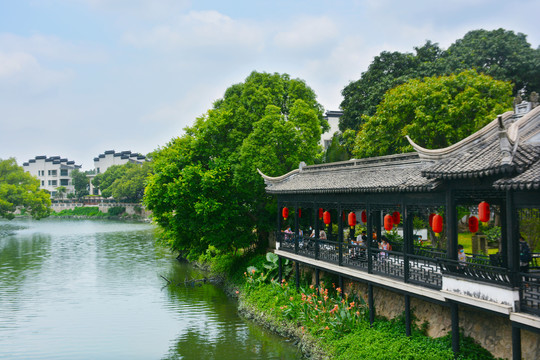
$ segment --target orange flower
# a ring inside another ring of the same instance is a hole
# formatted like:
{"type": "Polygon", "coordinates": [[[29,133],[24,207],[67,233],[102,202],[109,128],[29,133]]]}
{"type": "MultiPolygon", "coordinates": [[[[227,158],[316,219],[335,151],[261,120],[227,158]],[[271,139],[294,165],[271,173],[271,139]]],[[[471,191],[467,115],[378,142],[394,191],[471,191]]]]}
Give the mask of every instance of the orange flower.
{"type": "Polygon", "coordinates": [[[293,301],[294,299],[294,297],[292,295],[290,298],[290,301],[293,301]]]}
{"type": "Polygon", "coordinates": [[[239,291],[236,291],[236,294],[239,294],[239,291]]]}
{"type": "Polygon", "coordinates": [[[255,269],[252,269],[252,273],[255,274],[256,270],[255,272],[255,269]]]}
{"type": "Polygon", "coordinates": [[[325,330],[329,330],[329,327],[327,326],[326,325],[325,330]]]}
{"type": "Polygon", "coordinates": [[[341,288],[339,287],[335,290],[339,293],[341,293],[341,288]]]}

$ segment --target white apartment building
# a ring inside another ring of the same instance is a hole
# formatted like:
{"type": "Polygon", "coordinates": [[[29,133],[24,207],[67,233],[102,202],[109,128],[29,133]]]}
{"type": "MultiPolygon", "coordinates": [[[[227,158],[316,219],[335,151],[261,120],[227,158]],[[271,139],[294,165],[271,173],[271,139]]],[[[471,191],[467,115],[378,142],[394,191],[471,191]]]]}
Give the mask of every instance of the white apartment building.
{"type": "Polygon", "coordinates": [[[53,197],[55,196],[57,187],[63,186],[67,189],[66,194],[74,192],[74,187],[72,183],[71,172],[75,169],[80,169],[82,165],[76,165],[74,161],[68,161],[68,159],[57,156],[48,157],[43,155],[44,156],[38,156],[22,164],[25,171],[38,178],[40,182],[40,188],[49,191],[53,197]]]}
{"type": "Polygon", "coordinates": [[[116,165],[121,165],[125,164],[129,162],[132,163],[141,164],[146,161],[146,157],[138,153],[133,153],[130,151],[115,152],[114,150],[108,150],[98,156],[94,158],[94,166],[96,174],[103,173],[111,166],[116,165]]]}
{"type": "Polygon", "coordinates": [[[327,110],[324,117],[328,122],[330,126],[330,130],[321,135],[320,144],[324,147],[325,151],[331,144],[334,133],[339,131],[339,118],[343,115],[343,111],[335,111],[327,110]]]}

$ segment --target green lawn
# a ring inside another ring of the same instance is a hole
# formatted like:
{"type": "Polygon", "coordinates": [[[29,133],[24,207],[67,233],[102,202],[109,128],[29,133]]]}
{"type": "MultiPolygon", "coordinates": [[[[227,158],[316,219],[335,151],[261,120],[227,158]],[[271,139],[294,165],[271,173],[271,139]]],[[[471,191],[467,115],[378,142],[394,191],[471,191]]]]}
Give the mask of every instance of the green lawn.
{"type": "MultiPolygon", "coordinates": [[[[465,252],[469,254],[472,253],[472,233],[459,233],[458,236],[458,244],[459,244],[463,245],[465,252]]],[[[496,248],[489,248],[488,250],[488,254],[494,254],[498,253],[498,249],[496,248]]]]}

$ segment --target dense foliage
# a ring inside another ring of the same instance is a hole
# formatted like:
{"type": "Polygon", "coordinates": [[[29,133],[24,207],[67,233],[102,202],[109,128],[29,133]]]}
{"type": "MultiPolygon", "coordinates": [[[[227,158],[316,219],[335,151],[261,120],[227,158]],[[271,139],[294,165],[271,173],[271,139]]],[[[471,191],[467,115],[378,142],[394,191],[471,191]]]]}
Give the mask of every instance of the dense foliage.
{"type": "Polygon", "coordinates": [[[406,83],[388,91],[374,116],[364,116],[365,122],[358,133],[353,155],[358,158],[407,152],[413,150],[405,136],[407,135],[422,147],[433,149],[446,147],[477,131],[502,113],[511,109],[512,101],[512,83],[495,80],[486,75],[478,74],[472,69],[455,75],[425,78],[421,80],[411,80],[406,83]]]}
{"type": "MultiPolygon", "coordinates": [[[[347,293],[333,284],[326,287],[324,283],[318,288],[308,284],[297,289],[285,280],[281,283],[271,279],[259,268],[249,267],[245,274],[245,282],[241,296],[244,303],[265,314],[266,321],[299,330],[301,336],[308,336],[314,339],[328,357],[335,359],[455,359],[451,347],[451,336],[435,339],[426,336],[423,330],[413,326],[411,337],[406,337],[404,317],[388,320],[379,317],[372,326],[369,322],[368,309],[364,299],[366,295],[355,292],[351,283],[347,287],[347,293]]],[[[461,352],[457,359],[493,359],[492,355],[469,338],[461,336],[460,343],[461,352]]]]}
{"type": "Polygon", "coordinates": [[[75,197],[79,198],[79,199],[89,194],[89,181],[87,177],[84,172],[79,171],[78,169],[75,169],[71,172],[72,182],[75,192],[75,197]]]}
{"type": "Polygon", "coordinates": [[[101,195],[107,198],[112,197],[118,200],[125,200],[135,202],[141,201],[143,197],[147,179],[153,170],[153,163],[148,161],[141,164],[128,163],[121,165],[114,165],[108,168],[106,171],[95,176],[92,182],[95,187],[101,190],[101,195]]]}
{"type": "Polygon", "coordinates": [[[34,218],[39,219],[49,215],[51,202],[50,195],[47,191],[39,189],[39,180],[28,173],[26,173],[22,167],[18,166],[14,158],[4,160],[0,159],[0,217],[11,219],[14,217],[14,212],[19,208],[30,214],[34,218]]]}
{"type": "Polygon", "coordinates": [[[223,98],[215,102],[213,108],[196,120],[194,125],[185,129],[185,135],[174,139],[154,154],[154,173],[149,179],[145,194],[145,203],[172,246],[177,249],[195,256],[205,252],[210,244],[219,250],[233,250],[253,244],[256,240],[264,242],[275,218],[275,200],[265,193],[263,180],[257,169],[271,176],[280,175],[298,167],[300,161],[313,162],[320,152],[318,144],[322,130],[329,128],[322,115],[322,107],[317,103],[315,93],[300,79],[290,79],[288,75],[252,72],[244,82],[228,87],[223,98]]]}
{"type": "Polygon", "coordinates": [[[348,84],[342,91],[344,99],[340,106],[344,113],[340,120],[340,130],[353,129],[358,131],[365,118],[362,117],[375,115],[377,105],[381,102],[385,93],[389,90],[412,79],[416,79],[438,75],[448,75],[470,69],[475,69],[480,73],[487,74],[498,80],[509,81],[513,82],[513,93],[525,87],[527,95],[533,91],[540,92],[540,49],[533,49],[526,39],[526,35],[501,29],[491,31],[477,30],[468,32],[463,39],[459,39],[445,51],[429,41],[421,47],[415,49],[415,53],[383,52],[373,60],[367,71],[362,74],[361,78],[348,84]]]}

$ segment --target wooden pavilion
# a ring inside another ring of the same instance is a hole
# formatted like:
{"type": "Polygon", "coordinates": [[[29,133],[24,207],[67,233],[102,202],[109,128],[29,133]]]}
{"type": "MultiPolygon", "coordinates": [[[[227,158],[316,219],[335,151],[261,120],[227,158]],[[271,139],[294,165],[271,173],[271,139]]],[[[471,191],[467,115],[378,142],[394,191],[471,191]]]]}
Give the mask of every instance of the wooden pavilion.
{"type": "Polygon", "coordinates": [[[519,238],[524,215],[530,216],[540,209],[540,107],[523,101],[511,112],[504,113],[476,133],[447,148],[434,150],[424,149],[408,139],[415,151],[411,153],[308,166],[301,163],[299,168],[279,177],[271,177],[261,174],[265,181],[267,193],[275,195],[278,203],[276,255],[295,261],[297,285],[299,263],[315,269],[315,278],[318,283],[320,270],[339,275],[340,283],[345,278],[367,284],[371,322],[375,319],[373,286],[403,295],[408,335],[411,327],[411,297],[436,304],[450,309],[453,351],[459,352],[459,313],[463,307],[481,310],[488,317],[494,314],[504,317],[511,325],[513,359],[522,359],[521,330],[525,329],[537,337],[537,356],[540,356],[540,272],[536,272],[534,260],[528,273],[520,273],[520,251],[519,238]],[[501,230],[497,254],[472,253],[465,264],[458,261],[458,235],[461,218],[458,214],[465,208],[473,216],[480,202],[487,202],[501,230]],[[433,246],[422,245],[415,235],[415,220],[429,221],[430,214],[440,214],[445,221],[440,238],[427,226],[433,246]],[[393,239],[391,251],[380,250],[376,241],[384,234],[384,216],[398,212],[399,232],[392,230],[387,235],[393,239]],[[367,246],[362,247],[351,242],[355,234],[348,221],[350,213],[354,213],[358,223],[367,229],[367,246]],[[296,233],[292,236],[284,236],[282,210],[285,206],[291,214],[288,221],[296,233]],[[328,213],[332,225],[323,223],[320,214],[321,210],[328,213]],[[326,239],[320,237],[320,229],[327,229],[326,239]],[[308,225],[314,228],[313,238],[307,231],[308,225]],[[304,236],[299,236],[299,229],[304,229],[304,236]]]}

